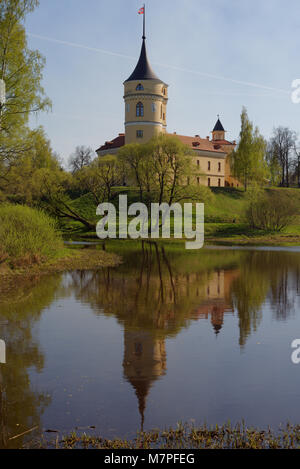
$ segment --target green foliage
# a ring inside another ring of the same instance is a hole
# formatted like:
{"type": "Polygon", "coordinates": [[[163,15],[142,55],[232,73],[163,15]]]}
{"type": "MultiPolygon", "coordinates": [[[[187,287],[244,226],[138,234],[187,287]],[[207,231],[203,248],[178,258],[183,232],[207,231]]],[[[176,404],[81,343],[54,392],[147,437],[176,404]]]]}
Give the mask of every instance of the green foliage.
{"type": "Polygon", "coordinates": [[[2,191],[2,200],[6,199],[13,202],[32,205],[39,201],[39,194],[36,190],[41,170],[45,170],[54,174],[61,173],[59,162],[57,156],[52,149],[50,143],[45,134],[43,129],[40,127],[29,133],[27,141],[29,145],[27,151],[13,162],[8,168],[2,172],[2,178],[0,175],[0,195],[2,191]]]}
{"type": "Polygon", "coordinates": [[[239,144],[237,150],[234,150],[231,155],[231,164],[235,178],[236,176],[243,184],[246,191],[250,183],[254,182],[257,184],[263,184],[269,177],[269,171],[265,159],[267,144],[257,127],[254,129],[252,122],[250,122],[247,114],[247,110],[244,107],[241,114],[241,128],[239,144]]]}
{"type": "Polygon", "coordinates": [[[193,156],[190,149],[179,140],[178,138],[162,134],[153,138],[146,144],[132,144],[124,146],[119,153],[120,162],[122,162],[127,182],[138,187],[139,191],[139,200],[145,202],[166,202],[171,205],[172,203],[189,200],[198,201],[203,201],[209,198],[209,191],[203,187],[193,184],[194,178],[195,168],[193,164],[193,156]]]}
{"type": "Polygon", "coordinates": [[[62,247],[62,241],[60,235],[57,233],[54,220],[41,211],[24,206],[18,205],[4,204],[0,206],[0,241],[2,261],[7,259],[14,264],[32,263],[47,259],[53,258],[62,247]]]}
{"type": "Polygon", "coordinates": [[[48,109],[52,103],[45,96],[44,90],[41,85],[43,68],[46,63],[41,53],[28,49],[25,29],[23,24],[27,14],[34,10],[39,2],[35,0],[1,0],[0,7],[0,78],[5,81],[6,89],[6,102],[0,110],[1,115],[0,126],[0,170],[1,174],[0,183],[3,182],[3,171],[5,171],[4,178],[9,171],[11,166],[20,159],[31,147],[32,143],[31,139],[32,135],[28,127],[28,123],[30,114],[48,109]]]}
{"type": "Polygon", "coordinates": [[[83,188],[87,192],[92,194],[97,205],[103,202],[109,202],[114,198],[115,194],[113,187],[121,184],[123,180],[122,168],[117,157],[113,155],[108,155],[105,157],[98,157],[87,166],[83,167],[81,170],[76,172],[76,184],[83,188]]]}
{"type": "Polygon", "coordinates": [[[290,194],[277,191],[260,193],[251,199],[246,213],[246,217],[251,227],[271,231],[279,232],[292,223],[296,215],[299,215],[300,210],[299,205],[290,194]]]}

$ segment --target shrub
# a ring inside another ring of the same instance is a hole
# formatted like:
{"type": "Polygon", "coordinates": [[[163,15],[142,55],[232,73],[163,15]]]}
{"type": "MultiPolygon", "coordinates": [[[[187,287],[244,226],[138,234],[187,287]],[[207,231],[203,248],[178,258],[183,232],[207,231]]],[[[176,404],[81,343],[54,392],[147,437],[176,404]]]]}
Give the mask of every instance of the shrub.
{"type": "Polygon", "coordinates": [[[260,193],[256,199],[252,199],[249,204],[246,214],[247,220],[251,227],[265,230],[278,232],[283,230],[288,225],[292,222],[294,217],[299,213],[299,208],[297,203],[289,196],[279,191],[272,191],[264,194],[260,193]]]}
{"type": "Polygon", "coordinates": [[[63,247],[61,236],[57,233],[54,220],[40,210],[30,208],[26,206],[8,204],[4,204],[0,206],[0,263],[7,259],[14,265],[30,264],[53,258],[59,249],[63,247]]]}

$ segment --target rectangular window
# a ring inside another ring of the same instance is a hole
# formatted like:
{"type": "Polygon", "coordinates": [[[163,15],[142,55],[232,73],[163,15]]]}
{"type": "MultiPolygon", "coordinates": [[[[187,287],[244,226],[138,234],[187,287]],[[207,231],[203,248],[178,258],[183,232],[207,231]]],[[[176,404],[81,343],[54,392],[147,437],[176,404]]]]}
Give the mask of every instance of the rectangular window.
{"type": "Polygon", "coordinates": [[[156,112],[156,103],[153,102],[152,105],[152,112],[156,112]]]}
{"type": "Polygon", "coordinates": [[[136,133],[137,138],[143,138],[143,130],[137,130],[136,133]]]}
{"type": "Polygon", "coordinates": [[[208,171],[212,170],[211,169],[211,163],[212,162],[208,161],[208,171]]]}
{"type": "Polygon", "coordinates": [[[221,187],[221,179],[218,179],[218,187],[221,187]]]}
{"type": "Polygon", "coordinates": [[[212,179],[208,178],[208,185],[210,188],[211,184],[211,180],[212,179]]]}
{"type": "Polygon", "coordinates": [[[127,113],[130,112],[130,104],[128,103],[126,103],[126,111],[127,113]]]}
{"type": "Polygon", "coordinates": [[[221,164],[219,161],[218,166],[218,171],[221,172],[221,164]]]}
{"type": "Polygon", "coordinates": [[[200,165],[200,161],[198,159],[197,162],[197,166],[199,170],[200,165]]]}

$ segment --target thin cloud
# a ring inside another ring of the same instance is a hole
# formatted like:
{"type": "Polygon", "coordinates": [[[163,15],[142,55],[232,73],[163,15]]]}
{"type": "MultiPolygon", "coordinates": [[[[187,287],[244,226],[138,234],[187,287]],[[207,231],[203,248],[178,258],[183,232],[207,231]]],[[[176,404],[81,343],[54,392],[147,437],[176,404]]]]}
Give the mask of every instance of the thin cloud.
{"type": "MultiPolygon", "coordinates": [[[[153,62],[156,65],[169,69],[186,73],[189,73],[213,79],[220,80],[237,84],[261,89],[271,91],[278,93],[290,94],[289,90],[280,89],[256,83],[243,81],[230,78],[207,73],[203,72],[161,63],[153,62]]],[[[136,60],[136,57],[129,56],[124,54],[117,53],[110,51],[104,49],[91,47],[84,45],[80,44],[48,37],[31,33],[28,33],[28,36],[50,42],[59,44],[91,51],[95,52],[118,57],[132,60],[136,60]]]]}

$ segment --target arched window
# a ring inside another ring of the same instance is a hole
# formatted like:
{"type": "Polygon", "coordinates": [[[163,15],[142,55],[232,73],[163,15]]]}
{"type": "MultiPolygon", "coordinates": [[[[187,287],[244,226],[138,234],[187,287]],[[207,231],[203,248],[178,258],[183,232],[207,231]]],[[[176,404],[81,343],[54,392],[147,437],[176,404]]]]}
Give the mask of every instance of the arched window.
{"type": "Polygon", "coordinates": [[[143,117],[144,115],[144,107],[142,102],[138,102],[140,103],[137,103],[136,108],[136,116],[139,117],[143,117]]]}
{"type": "Polygon", "coordinates": [[[138,84],[136,88],[137,92],[138,91],[144,90],[144,88],[142,84],[138,84]]]}

